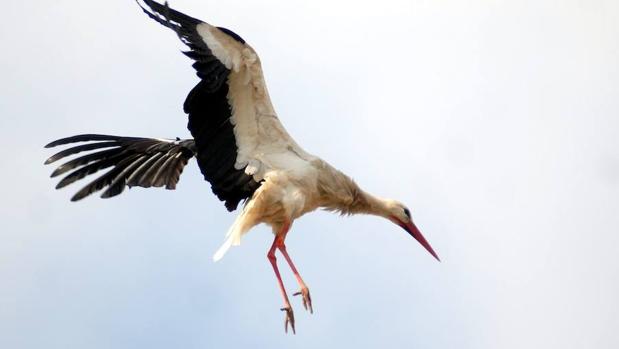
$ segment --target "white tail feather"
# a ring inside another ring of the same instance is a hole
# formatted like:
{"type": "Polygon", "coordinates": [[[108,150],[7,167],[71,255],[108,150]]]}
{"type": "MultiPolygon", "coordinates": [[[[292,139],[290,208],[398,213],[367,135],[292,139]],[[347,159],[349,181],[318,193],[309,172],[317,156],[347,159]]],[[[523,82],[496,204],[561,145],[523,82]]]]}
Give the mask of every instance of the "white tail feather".
{"type": "Polygon", "coordinates": [[[227,236],[226,240],[222,246],[217,250],[213,257],[213,262],[218,262],[225,254],[230,248],[232,246],[234,238],[233,236],[227,236]]]}
{"type": "Polygon", "coordinates": [[[217,250],[212,259],[216,262],[220,260],[230,248],[232,246],[236,246],[240,245],[242,235],[252,227],[248,227],[242,224],[245,211],[236,219],[236,220],[229,230],[226,235],[226,239],[222,246],[217,250]]]}

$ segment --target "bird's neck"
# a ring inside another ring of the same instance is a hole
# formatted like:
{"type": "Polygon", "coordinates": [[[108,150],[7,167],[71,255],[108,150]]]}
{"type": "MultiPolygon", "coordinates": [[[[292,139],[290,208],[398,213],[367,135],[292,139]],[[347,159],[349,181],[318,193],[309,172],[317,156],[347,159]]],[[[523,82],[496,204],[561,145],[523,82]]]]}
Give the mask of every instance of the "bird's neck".
{"type": "Polygon", "coordinates": [[[362,200],[359,201],[360,203],[356,209],[359,211],[355,213],[374,215],[384,217],[388,217],[389,211],[388,201],[384,199],[377,197],[362,190],[360,193],[362,200]]]}
{"type": "Polygon", "coordinates": [[[337,211],[343,215],[366,214],[388,217],[388,202],[385,200],[368,193],[359,187],[354,181],[350,180],[347,184],[344,191],[339,191],[337,195],[332,196],[330,200],[330,204],[326,207],[328,210],[337,211]],[[336,201],[332,199],[336,197],[336,201]]]}
{"type": "Polygon", "coordinates": [[[362,189],[348,176],[321,160],[317,165],[320,170],[319,183],[318,183],[320,195],[320,206],[327,210],[338,212],[343,215],[362,214],[370,214],[384,217],[388,217],[388,201],[372,195],[362,189]]]}

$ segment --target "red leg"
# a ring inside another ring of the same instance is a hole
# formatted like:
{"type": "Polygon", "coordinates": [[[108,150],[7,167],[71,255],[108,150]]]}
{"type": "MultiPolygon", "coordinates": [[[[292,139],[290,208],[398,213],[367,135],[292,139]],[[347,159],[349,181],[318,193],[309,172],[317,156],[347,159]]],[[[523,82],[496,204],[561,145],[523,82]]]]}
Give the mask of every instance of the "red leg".
{"type": "Polygon", "coordinates": [[[276,235],[272,245],[267,254],[267,258],[268,258],[272,266],[278,282],[278,285],[284,301],[284,307],[280,309],[286,312],[285,325],[285,330],[287,334],[289,323],[292,329],[293,333],[296,333],[295,328],[295,324],[293,311],[291,306],[278,268],[275,254],[275,250],[282,244],[288,229],[289,229],[289,224],[283,227],[282,232],[276,235]]]}
{"type": "Polygon", "coordinates": [[[302,295],[303,299],[303,305],[306,310],[309,308],[310,313],[313,313],[313,310],[310,293],[308,288],[301,277],[290,257],[287,252],[286,247],[284,242],[282,240],[282,243],[277,245],[277,247],[281,252],[285,258],[289,265],[292,271],[295,276],[300,287],[300,291],[293,294],[295,296],[302,295]]]}

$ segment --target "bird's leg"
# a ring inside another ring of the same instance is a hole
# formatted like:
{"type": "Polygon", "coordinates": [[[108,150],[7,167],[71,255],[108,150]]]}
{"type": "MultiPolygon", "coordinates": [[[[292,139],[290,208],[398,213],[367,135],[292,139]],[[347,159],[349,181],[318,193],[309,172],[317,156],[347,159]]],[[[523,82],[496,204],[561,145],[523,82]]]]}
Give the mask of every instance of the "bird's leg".
{"type": "Polygon", "coordinates": [[[313,315],[313,310],[311,298],[310,293],[308,288],[301,277],[295,266],[287,252],[285,244],[282,238],[282,243],[277,246],[277,247],[281,252],[285,258],[289,265],[292,271],[296,278],[301,290],[293,294],[293,296],[302,295],[303,301],[303,305],[305,309],[310,311],[313,315]]]}
{"type": "Polygon", "coordinates": [[[292,329],[294,335],[296,334],[295,327],[295,323],[293,311],[288,298],[276,261],[275,252],[279,244],[283,244],[283,240],[282,236],[284,236],[289,228],[289,224],[287,224],[281,232],[277,234],[269,251],[267,256],[272,266],[277,279],[278,283],[284,302],[284,307],[280,309],[286,312],[285,325],[285,330],[287,334],[289,323],[292,329]]]}

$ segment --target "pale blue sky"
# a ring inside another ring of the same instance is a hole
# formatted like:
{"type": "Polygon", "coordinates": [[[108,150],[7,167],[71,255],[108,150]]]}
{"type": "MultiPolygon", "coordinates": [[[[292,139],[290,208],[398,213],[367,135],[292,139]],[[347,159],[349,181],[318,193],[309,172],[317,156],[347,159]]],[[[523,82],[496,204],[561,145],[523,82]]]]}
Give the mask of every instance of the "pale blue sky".
{"type": "MultiPolygon", "coordinates": [[[[619,346],[619,235],[619,4],[615,1],[312,1],[209,1],[173,0],[172,6],[191,15],[238,32],[260,53],[273,102],[284,124],[301,145],[354,177],[368,191],[407,202],[417,223],[444,262],[438,263],[401,229],[374,217],[342,218],[320,211],[296,222],[287,245],[311,290],[316,311],[310,317],[295,298],[298,335],[284,335],[280,298],[266,254],[272,236],[264,226],[253,231],[217,265],[210,260],[233,218],[213,196],[194,162],[186,168],[177,191],[134,189],[110,201],[92,197],[76,204],[68,201],[79,185],[57,192],[42,161],[54,152],[41,148],[52,139],[84,132],[160,137],[188,136],[181,104],[196,79],[175,35],[147,18],[133,1],[91,1],[63,0],[5,3],[0,30],[0,129],[2,134],[0,264],[0,348],[212,348],[223,347],[314,348],[323,347],[390,348],[615,348],[619,346]]],[[[288,291],[297,290],[294,280],[284,267],[288,291]]]]}

